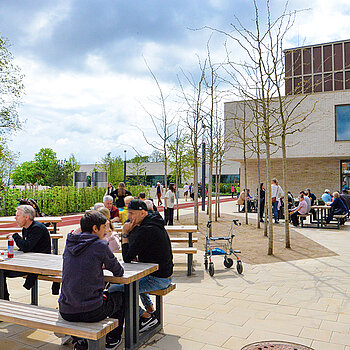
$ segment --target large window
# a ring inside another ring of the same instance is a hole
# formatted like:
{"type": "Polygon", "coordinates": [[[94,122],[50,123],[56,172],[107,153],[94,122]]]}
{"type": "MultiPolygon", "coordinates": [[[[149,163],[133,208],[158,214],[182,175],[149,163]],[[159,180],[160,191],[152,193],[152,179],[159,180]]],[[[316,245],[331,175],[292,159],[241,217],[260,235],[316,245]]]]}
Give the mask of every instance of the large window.
{"type": "Polygon", "coordinates": [[[350,105],[341,105],[335,107],[336,109],[336,141],[350,141],[350,105]]]}

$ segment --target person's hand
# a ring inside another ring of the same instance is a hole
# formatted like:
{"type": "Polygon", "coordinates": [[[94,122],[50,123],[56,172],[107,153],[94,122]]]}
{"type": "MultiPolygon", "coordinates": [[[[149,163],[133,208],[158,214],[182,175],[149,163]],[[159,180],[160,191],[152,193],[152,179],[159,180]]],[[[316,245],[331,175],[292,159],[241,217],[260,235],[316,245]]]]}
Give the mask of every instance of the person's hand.
{"type": "Polygon", "coordinates": [[[132,230],[133,228],[137,226],[135,222],[129,221],[131,222],[128,222],[124,223],[122,231],[123,234],[129,234],[132,230]]]}
{"type": "Polygon", "coordinates": [[[110,220],[112,223],[117,222],[119,222],[119,217],[116,217],[110,220]]]}

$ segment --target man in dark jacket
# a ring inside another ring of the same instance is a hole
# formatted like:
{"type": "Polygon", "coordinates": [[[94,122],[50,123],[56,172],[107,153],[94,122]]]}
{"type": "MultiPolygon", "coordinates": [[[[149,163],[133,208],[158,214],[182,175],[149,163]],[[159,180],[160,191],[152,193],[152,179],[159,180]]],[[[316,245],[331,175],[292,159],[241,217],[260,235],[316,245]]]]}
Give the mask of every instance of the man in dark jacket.
{"type": "MultiPolygon", "coordinates": [[[[51,252],[51,244],[50,235],[46,227],[41,223],[34,221],[35,211],[33,207],[29,205],[21,205],[17,207],[15,219],[19,227],[22,227],[22,238],[18,233],[14,233],[12,236],[19,249],[25,253],[30,252],[50,254],[51,252]]],[[[17,277],[27,275],[26,281],[23,286],[28,290],[33,287],[37,277],[37,275],[13,271],[5,271],[5,283],[4,290],[5,288],[4,298],[9,301],[9,295],[6,281],[6,277],[17,277]]]]}
{"type": "MultiPolygon", "coordinates": [[[[140,322],[139,331],[143,332],[150,328],[155,326],[159,321],[155,318],[153,304],[147,292],[166,288],[171,284],[173,269],[173,259],[170,239],[164,227],[164,221],[158,212],[154,213],[148,213],[146,204],[142,201],[138,199],[133,199],[128,206],[128,217],[130,222],[124,224],[122,234],[122,252],[124,262],[128,263],[136,259],[140,262],[149,263],[155,263],[159,265],[159,269],[151,274],[140,279],[139,284],[140,297],[142,302],[146,309],[146,312],[140,307],[140,322]]],[[[110,287],[109,291],[124,291],[124,285],[114,285],[110,287]]]]}
{"type": "MultiPolygon", "coordinates": [[[[112,272],[114,276],[122,276],[124,272],[123,268],[108,246],[108,242],[103,239],[106,235],[106,218],[102,213],[95,211],[91,211],[84,214],[80,222],[81,229],[82,233],[76,234],[68,234],[65,249],[63,255],[62,285],[61,292],[58,302],[60,313],[63,319],[73,322],[98,322],[108,317],[117,318],[119,321],[119,326],[108,334],[106,340],[106,349],[116,349],[121,342],[121,335],[123,328],[124,314],[123,295],[117,292],[104,295],[103,292],[105,285],[103,270],[104,268],[112,272]]],[[[74,338],[74,349],[87,349],[88,345],[85,339],[74,338]]]]}

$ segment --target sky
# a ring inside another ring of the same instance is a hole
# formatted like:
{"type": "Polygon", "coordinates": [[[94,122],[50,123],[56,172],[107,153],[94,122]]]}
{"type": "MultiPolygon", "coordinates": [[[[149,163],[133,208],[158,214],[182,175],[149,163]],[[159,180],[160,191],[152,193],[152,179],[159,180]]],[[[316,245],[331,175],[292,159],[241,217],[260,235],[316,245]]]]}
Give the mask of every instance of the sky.
{"type": "MultiPolygon", "coordinates": [[[[97,162],[109,152],[123,157],[125,149],[129,159],[137,152],[148,156],[154,149],[144,140],[143,132],[150,142],[157,142],[157,136],[146,111],[156,115],[160,110],[156,101],[159,96],[157,87],[145,64],[146,60],[167,96],[179,96],[178,78],[183,72],[196,76],[198,72],[198,58],[206,56],[206,46],[209,39],[213,59],[217,62],[225,60],[224,37],[217,33],[212,34],[205,26],[231,32],[235,17],[248,27],[253,26],[252,0],[75,0],[0,0],[0,34],[10,40],[15,62],[21,69],[24,76],[25,93],[19,111],[23,126],[22,130],[13,135],[9,144],[10,149],[20,154],[18,162],[32,160],[41,147],[51,147],[60,159],[68,158],[72,152],[81,164],[89,164],[97,162]]],[[[292,10],[306,10],[299,14],[285,41],[284,48],[346,39],[350,39],[350,2],[346,0],[293,0],[288,7],[292,10]]],[[[281,13],[286,0],[270,0],[273,16],[281,13]]],[[[180,103],[173,99],[168,103],[174,114],[180,103]]],[[[262,9],[266,0],[256,0],[262,9]]]]}

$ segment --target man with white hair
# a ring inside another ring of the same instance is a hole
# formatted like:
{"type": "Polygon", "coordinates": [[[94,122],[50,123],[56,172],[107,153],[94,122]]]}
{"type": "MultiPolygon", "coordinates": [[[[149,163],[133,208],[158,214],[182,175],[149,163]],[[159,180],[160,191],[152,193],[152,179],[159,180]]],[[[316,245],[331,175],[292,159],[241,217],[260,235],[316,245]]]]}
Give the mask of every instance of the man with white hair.
{"type": "Polygon", "coordinates": [[[325,203],[330,202],[332,201],[332,197],[331,196],[330,191],[329,189],[325,189],[324,193],[323,193],[322,197],[321,197],[324,202],[325,203]]]}
{"type": "MultiPolygon", "coordinates": [[[[18,226],[22,227],[22,238],[18,233],[14,233],[12,236],[19,249],[25,253],[30,252],[50,254],[51,252],[51,242],[50,235],[46,226],[39,222],[35,221],[34,222],[35,212],[34,208],[28,205],[21,205],[17,207],[15,218],[18,226]]],[[[6,282],[6,277],[17,277],[27,275],[26,281],[23,286],[27,289],[31,289],[35,283],[36,275],[12,271],[5,271],[4,299],[9,301],[9,295],[6,282]]]]}
{"type": "Polygon", "coordinates": [[[113,197],[109,195],[105,195],[103,199],[103,203],[106,208],[110,211],[110,220],[112,223],[115,222],[119,222],[119,210],[117,207],[113,206],[113,197]]]}

